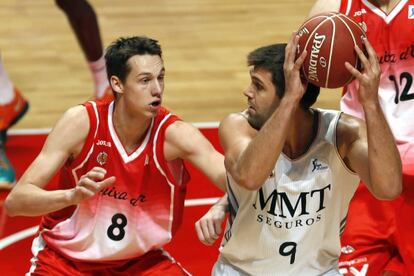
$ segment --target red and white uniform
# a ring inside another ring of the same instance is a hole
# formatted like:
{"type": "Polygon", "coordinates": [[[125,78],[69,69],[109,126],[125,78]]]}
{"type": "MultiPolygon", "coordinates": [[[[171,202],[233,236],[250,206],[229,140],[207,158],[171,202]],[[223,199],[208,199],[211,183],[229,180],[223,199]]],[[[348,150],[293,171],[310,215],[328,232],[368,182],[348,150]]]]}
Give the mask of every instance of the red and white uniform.
{"type": "MultiPolygon", "coordinates": [[[[358,266],[370,275],[380,275],[382,270],[407,271],[414,271],[414,237],[411,233],[414,229],[414,220],[412,216],[414,212],[414,0],[401,0],[389,14],[384,13],[373,1],[365,0],[342,0],[340,11],[357,21],[366,32],[368,39],[374,48],[380,61],[381,73],[379,92],[379,98],[381,106],[395,138],[403,162],[404,184],[403,195],[397,200],[390,202],[377,201],[367,190],[365,186],[360,185],[350,207],[347,227],[342,239],[344,251],[349,253],[342,255],[343,265],[349,273],[352,266],[358,266]]],[[[364,120],[363,110],[358,101],[358,83],[354,81],[344,88],[344,93],[341,103],[341,110],[364,120]]],[[[388,168],[384,159],[384,169],[388,168]]]]}
{"type": "Polygon", "coordinates": [[[44,242],[36,242],[37,246],[43,244],[69,259],[78,262],[108,263],[112,264],[139,257],[153,250],[157,250],[170,241],[181,222],[188,175],[181,159],[168,163],[164,157],[164,141],[166,128],[179,119],[162,107],[152,122],[139,147],[132,153],[128,154],[119,139],[113,124],[113,104],[98,104],[93,101],[85,104],[90,120],[90,130],[82,150],[75,160],[67,162],[61,171],[60,188],[67,189],[75,186],[80,177],[96,166],[104,167],[107,172],[106,177],[115,176],[116,180],[114,185],[101,191],[91,198],[84,201],[80,204],[43,216],[39,233],[44,242]]]}

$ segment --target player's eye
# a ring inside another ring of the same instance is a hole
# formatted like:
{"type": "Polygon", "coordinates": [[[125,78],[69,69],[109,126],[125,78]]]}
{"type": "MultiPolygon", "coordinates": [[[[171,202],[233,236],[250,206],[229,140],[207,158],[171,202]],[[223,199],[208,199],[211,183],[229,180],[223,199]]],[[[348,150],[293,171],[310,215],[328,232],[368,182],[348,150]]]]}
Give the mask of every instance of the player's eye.
{"type": "Polygon", "coordinates": [[[256,82],[253,82],[253,86],[258,90],[263,90],[263,86],[260,84],[256,82]]]}

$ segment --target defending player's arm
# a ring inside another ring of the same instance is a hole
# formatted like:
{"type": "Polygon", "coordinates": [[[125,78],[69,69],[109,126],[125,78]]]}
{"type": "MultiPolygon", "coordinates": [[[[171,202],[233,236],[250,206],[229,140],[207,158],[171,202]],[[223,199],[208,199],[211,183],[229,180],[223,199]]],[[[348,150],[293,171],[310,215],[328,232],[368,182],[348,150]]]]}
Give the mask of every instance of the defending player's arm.
{"type": "Polygon", "coordinates": [[[89,130],[89,121],[86,109],[82,106],[78,106],[68,110],[57,123],[49,135],[41,152],[25,172],[9,195],[6,200],[5,205],[7,211],[10,216],[22,215],[29,216],[37,216],[46,214],[78,203],[85,199],[94,195],[102,188],[113,184],[115,178],[113,177],[103,180],[106,172],[101,168],[94,168],[85,175],[81,177],[77,186],[71,189],[48,191],[44,189],[46,185],[67,160],[80,152],[89,130]]]}
{"type": "Polygon", "coordinates": [[[308,19],[309,18],[317,14],[325,12],[338,12],[340,8],[341,0],[316,0],[308,15],[308,19]]]}
{"type": "Polygon", "coordinates": [[[222,154],[215,150],[211,144],[201,133],[196,127],[188,123],[180,121],[176,121],[166,129],[165,140],[164,153],[167,161],[170,161],[179,158],[190,161],[194,165],[200,170],[214,183],[222,190],[226,191],[226,178],[224,164],[224,158],[222,154]]]}
{"type": "Polygon", "coordinates": [[[348,141],[345,160],[352,170],[358,173],[369,189],[378,199],[393,199],[401,193],[402,189],[402,165],[399,153],[395,144],[394,138],[383,113],[378,98],[378,92],[380,76],[380,66],[375,52],[368,40],[364,39],[365,46],[368,53],[368,59],[358,47],[356,50],[364,68],[362,72],[360,72],[349,64],[346,64],[347,69],[355,76],[359,83],[358,97],[365,114],[366,128],[363,122],[356,119],[351,119],[346,116],[341,120],[348,129],[349,133],[342,132],[348,141]]]}
{"type": "MultiPolygon", "coordinates": [[[[295,62],[295,53],[298,41],[296,34],[292,34],[291,40],[286,47],[285,54],[284,70],[285,78],[285,93],[280,102],[279,106],[258,132],[252,128],[242,114],[233,114],[224,119],[219,128],[220,139],[225,152],[225,165],[227,170],[238,184],[249,190],[256,190],[261,187],[265,181],[270,175],[283,148],[287,134],[287,130],[291,124],[294,112],[299,107],[299,103],[305,91],[305,86],[300,77],[299,71],[306,56],[305,50],[295,62]]],[[[257,91],[252,93],[260,93],[261,88],[255,87],[257,91]]]]}
{"type": "Polygon", "coordinates": [[[195,227],[197,235],[199,239],[203,244],[208,245],[212,245],[219,237],[222,231],[222,223],[226,216],[226,212],[228,208],[227,194],[226,194],[218,200],[209,210],[206,214],[195,223],[195,227]]]}

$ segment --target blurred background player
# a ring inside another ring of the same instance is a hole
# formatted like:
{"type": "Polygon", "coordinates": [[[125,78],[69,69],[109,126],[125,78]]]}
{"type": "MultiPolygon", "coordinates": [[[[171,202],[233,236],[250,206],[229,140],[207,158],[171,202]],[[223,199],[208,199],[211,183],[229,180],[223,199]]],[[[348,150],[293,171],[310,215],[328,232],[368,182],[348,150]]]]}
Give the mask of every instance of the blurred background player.
{"type": "Polygon", "coordinates": [[[5,70],[1,58],[0,60],[0,189],[10,189],[15,181],[15,173],[13,168],[5,153],[4,145],[6,140],[7,133],[7,129],[17,122],[25,113],[29,107],[27,101],[23,98],[18,90],[14,88],[5,70]]]}
{"type": "Polygon", "coordinates": [[[105,62],[103,54],[103,50],[102,41],[100,36],[100,32],[96,14],[92,6],[85,0],[56,0],[56,4],[63,10],[67,17],[86,58],[93,77],[95,89],[94,94],[95,99],[107,101],[112,100],[112,92],[109,86],[106,73],[105,62]]]}
{"type": "MultiPolygon", "coordinates": [[[[108,101],[112,100],[112,93],[107,80],[103,50],[99,27],[96,15],[92,6],[85,0],[55,0],[56,4],[66,15],[81,47],[89,66],[94,82],[95,91],[94,92],[94,98],[99,100],[108,101]]],[[[12,83],[3,65],[2,60],[0,60],[0,189],[11,189],[15,181],[15,172],[11,164],[6,155],[4,147],[7,136],[7,130],[21,119],[26,112],[29,106],[27,100],[24,99],[20,92],[12,83]]]]}
{"type": "MultiPolygon", "coordinates": [[[[401,197],[391,202],[379,201],[372,196],[364,185],[360,184],[351,204],[348,215],[346,230],[342,237],[341,273],[348,274],[363,273],[367,275],[380,275],[390,273],[396,273],[400,275],[414,275],[414,219],[414,85],[413,81],[414,71],[414,0],[393,1],[353,0],[318,0],[311,10],[309,17],[322,12],[332,11],[344,13],[359,23],[365,31],[378,56],[382,72],[380,80],[379,95],[380,103],[392,131],[403,162],[403,192],[401,197]]],[[[341,102],[341,110],[364,120],[363,110],[357,99],[358,82],[354,81],[344,88],[344,92],[341,102]]],[[[388,169],[386,160],[384,160],[384,170],[388,169]]]]}

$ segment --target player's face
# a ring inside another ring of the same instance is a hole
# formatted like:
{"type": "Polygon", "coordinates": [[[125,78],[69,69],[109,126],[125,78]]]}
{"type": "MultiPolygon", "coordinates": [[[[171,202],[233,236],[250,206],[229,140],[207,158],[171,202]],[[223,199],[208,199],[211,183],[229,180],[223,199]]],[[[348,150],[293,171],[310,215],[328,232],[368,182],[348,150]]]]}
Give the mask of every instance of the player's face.
{"type": "Polygon", "coordinates": [[[131,69],[123,84],[123,89],[126,105],[139,112],[144,114],[147,117],[152,117],[157,114],[161,106],[164,87],[164,79],[165,71],[162,59],[157,55],[135,55],[128,60],[128,63],[131,69]]]}
{"type": "Polygon", "coordinates": [[[279,103],[279,99],[276,93],[275,87],[272,82],[272,76],[270,72],[262,68],[253,68],[250,72],[251,79],[251,83],[244,93],[247,98],[248,102],[248,108],[247,110],[249,123],[256,129],[260,129],[267,120],[272,114],[279,103]]]}

